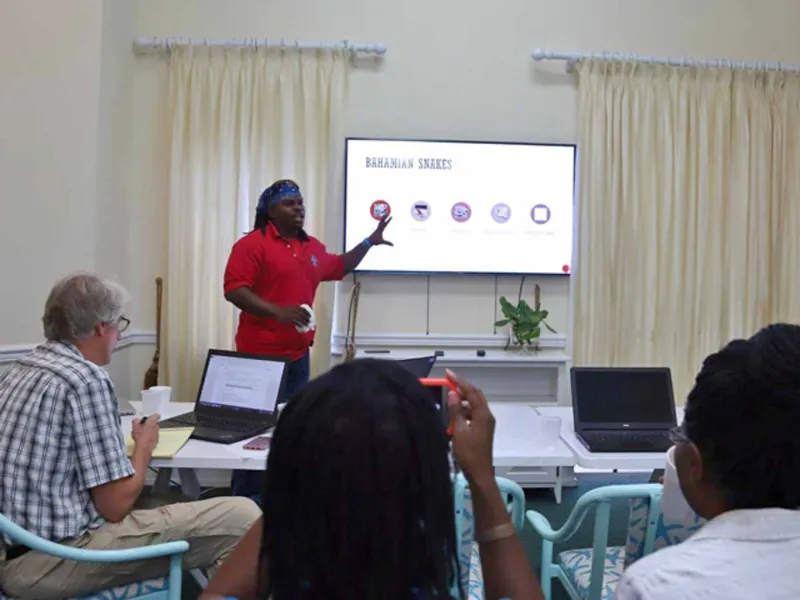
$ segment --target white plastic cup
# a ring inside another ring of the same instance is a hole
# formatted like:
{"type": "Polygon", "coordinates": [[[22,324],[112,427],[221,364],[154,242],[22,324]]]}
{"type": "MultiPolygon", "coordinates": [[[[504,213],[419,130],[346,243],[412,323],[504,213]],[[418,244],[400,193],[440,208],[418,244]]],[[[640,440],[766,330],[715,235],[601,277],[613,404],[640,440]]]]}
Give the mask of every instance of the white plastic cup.
{"type": "Polygon", "coordinates": [[[666,452],[666,460],[665,471],[661,504],[661,510],[665,518],[670,521],[681,523],[693,521],[695,514],[694,510],[688,504],[681,491],[677,472],[675,464],[675,447],[673,446],[666,452]]]}
{"type": "Polygon", "coordinates": [[[144,416],[159,414],[163,416],[167,408],[171,398],[171,387],[167,386],[155,386],[141,392],[142,406],[144,416]]]}
{"type": "Polygon", "coordinates": [[[296,330],[300,333],[306,333],[312,331],[316,329],[315,315],[313,309],[308,304],[304,304],[300,306],[307,312],[309,316],[309,320],[308,324],[304,326],[296,325],[296,330]]]}

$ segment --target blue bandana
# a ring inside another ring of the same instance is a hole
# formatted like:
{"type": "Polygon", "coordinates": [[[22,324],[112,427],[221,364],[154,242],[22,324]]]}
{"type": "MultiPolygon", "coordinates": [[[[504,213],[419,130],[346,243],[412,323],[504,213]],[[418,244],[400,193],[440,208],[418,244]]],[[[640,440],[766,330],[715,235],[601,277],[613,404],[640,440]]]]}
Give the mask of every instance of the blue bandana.
{"type": "Polygon", "coordinates": [[[263,192],[259,199],[255,214],[266,214],[270,206],[289,198],[301,197],[301,193],[299,187],[294,181],[288,180],[281,180],[274,183],[263,192]]]}

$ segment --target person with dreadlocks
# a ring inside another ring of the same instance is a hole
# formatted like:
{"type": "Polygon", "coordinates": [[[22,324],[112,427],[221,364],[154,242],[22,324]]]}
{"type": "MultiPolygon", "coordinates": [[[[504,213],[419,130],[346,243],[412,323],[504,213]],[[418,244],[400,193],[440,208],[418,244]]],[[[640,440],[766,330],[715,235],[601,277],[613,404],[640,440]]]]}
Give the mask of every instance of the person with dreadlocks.
{"type": "MultiPolygon", "coordinates": [[[[307,234],[303,228],[305,216],[303,197],[297,184],[290,180],[279,180],[266,189],[259,198],[253,230],[235,243],[231,252],[224,275],[224,297],[241,310],[236,338],[237,351],[289,358],[285,388],[286,399],[309,380],[309,348],[313,343],[315,330],[309,326],[311,315],[302,305],[312,306],[320,282],[340,280],[355,269],[372,247],[392,244],[383,238],[383,234],[392,217],[383,218],[373,233],[354,248],[343,254],[331,254],[318,239],[307,234]]],[[[232,489],[234,495],[257,498],[263,473],[255,471],[236,471],[233,476],[232,489]]]]}
{"type": "MultiPolygon", "coordinates": [[[[261,500],[262,514],[207,586],[200,600],[216,600],[233,597],[242,600],[442,600],[465,597],[466,590],[460,590],[448,433],[428,390],[398,362],[378,359],[360,359],[338,365],[301,388],[284,410],[273,434],[261,500]]],[[[472,491],[474,520],[487,599],[542,600],[542,593],[499,491],[491,463],[495,422],[483,392],[448,371],[448,377],[457,389],[448,397],[453,453],[472,491]]]]}

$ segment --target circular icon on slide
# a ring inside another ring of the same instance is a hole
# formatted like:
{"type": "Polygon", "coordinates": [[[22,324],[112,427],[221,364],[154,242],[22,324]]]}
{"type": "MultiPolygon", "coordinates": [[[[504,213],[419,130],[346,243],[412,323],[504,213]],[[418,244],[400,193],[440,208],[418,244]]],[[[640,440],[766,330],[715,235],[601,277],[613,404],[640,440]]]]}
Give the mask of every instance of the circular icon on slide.
{"type": "Polygon", "coordinates": [[[543,204],[537,204],[532,208],[531,213],[531,217],[535,224],[543,225],[550,221],[551,215],[551,211],[547,205],[543,204]]]}
{"type": "Polygon", "coordinates": [[[370,213],[373,219],[380,221],[381,219],[390,215],[391,213],[391,208],[388,202],[384,200],[376,200],[371,204],[370,209],[370,213]]]}
{"type": "Polygon", "coordinates": [[[451,209],[451,216],[456,222],[463,223],[469,220],[471,216],[471,207],[467,203],[463,202],[456,202],[451,209]]]}
{"type": "Polygon", "coordinates": [[[430,217],[431,212],[431,208],[428,202],[424,201],[419,201],[412,204],[411,211],[411,215],[415,220],[420,222],[425,221],[430,217]]]}
{"type": "Polygon", "coordinates": [[[502,224],[508,222],[511,217],[511,210],[510,206],[504,203],[498,203],[493,206],[491,210],[491,215],[493,219],[496,223],[502,224]]]}
{"type": "Polygon", "coordinates": [[[563,273],[568,274],[569,274],[570,270],[570,269],[569,265],[565,264],[562,268],[563,273]]]}

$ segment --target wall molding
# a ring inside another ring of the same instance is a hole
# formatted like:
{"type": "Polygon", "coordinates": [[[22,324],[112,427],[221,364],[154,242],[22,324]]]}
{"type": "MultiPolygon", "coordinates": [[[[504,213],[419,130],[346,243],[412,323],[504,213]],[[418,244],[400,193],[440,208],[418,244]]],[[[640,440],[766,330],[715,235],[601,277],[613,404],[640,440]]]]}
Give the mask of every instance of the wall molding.
{"type": "MultiPolygon", "coordinates": [[[[156,337],[155,331],[138,330],[140,331],[131,331],[123,336],[115,348],[115,352],[136,345],[155,345],[156,337]]],[[[4,364],[12,362],[20,358],[29,352],[42,342],[33,342],[35,343],[12,345],[0,345],[0,364],[4,364]]]]}
{"type": "MultiPolygon", "coordinates": [[[[404,333],[364,333],[355,335],[355,343],[358,349],[407,348],[422,348],[443,349],[450,348],[483,349],[503,349],[508,341],[506,335],[486,334],[450,334],[442,333],[438,334],[404,333]]],[[[566,345],[566,335],[541,335],[540,348],[564,350],[566,345]]],[[[344,349],[346,335],[342,333],[333,333],[331,341],[331,353],[336,356],[342,355],[344,349]]]]}

